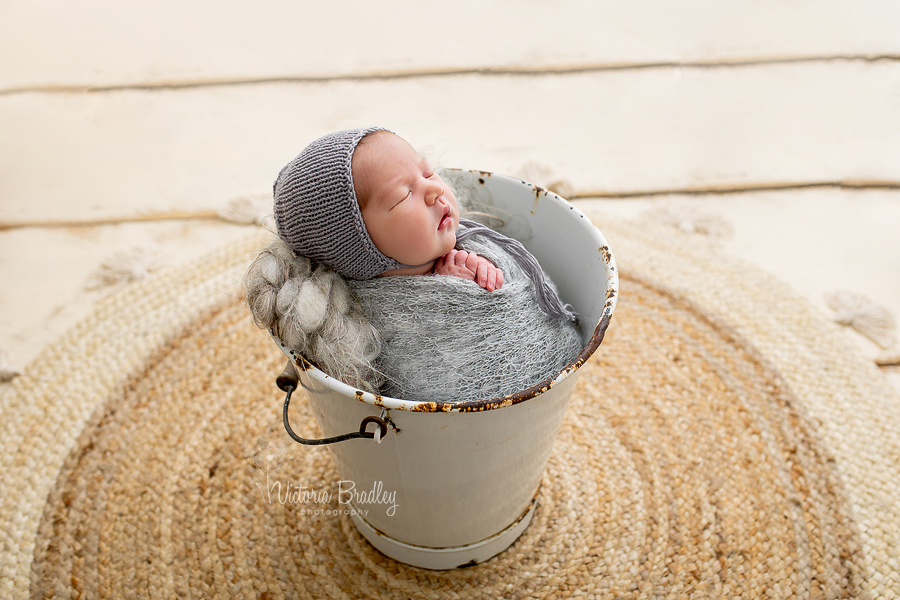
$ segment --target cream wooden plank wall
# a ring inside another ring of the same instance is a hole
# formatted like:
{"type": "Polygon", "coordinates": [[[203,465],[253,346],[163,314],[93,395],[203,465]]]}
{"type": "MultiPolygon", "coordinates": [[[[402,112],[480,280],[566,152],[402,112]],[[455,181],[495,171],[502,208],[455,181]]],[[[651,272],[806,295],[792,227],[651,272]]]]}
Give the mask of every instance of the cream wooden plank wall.
{"type": "Polygon", "coordinates": [[[27,223],[49,217],[59,220],[115,218],[138,214],[213,210],[238,195],[267,192],[279,168],[313,138],[335,129],[376,123],[389,126],[446,165],[516,174],[527,161],[538,161],[567,179],[580,196],[844,181],[900,182],[900,62],[839,61],[730,68],[668,68],[613,72],[515,76],[463,75],[402,79],[254,85],[168,90],[128,90],[100,93],[23,93],[0,96],[0,118],[5,135],[0,145],[0,222],[27,223]]]}
{"type": "Polygon", "coordinates": [[[85,0],[80,2],[51,2],[47,0],[6,0],[0,4],[0,91],[36,88],[137,85],[204,81],[425,72],[478,68],[525,69],[599,65],[630,65],[665,62],[720,62],[818,56],[876,56],[900,54],[900,5],[894,0],[685,0],[673,3],[662,0],[617,1],[551,0],[417,0],[318,2],[282,0],[249,4],[238,0],[188,1],[85,0]]]}
{"type": "Polygon", "coordinates": [[[525,162],[538,161],[569,181],[579,195],[614,195],[847,181],[894,185],[900,176],[900,3],[874,0],[858,3],[809,1],[667,2],[512,2],[274,3],[249,8],[238,2],[112,2],[58,3],[9,0],[0,5],[0,194],[0,225],[48,221],[85,221],[212,211],[238,195],[267,192],[279,167],[312,138],[333,129],[380,122],[395,129],[445,164],[517,174],[525,162]],[[484,68],[508,74],[472,73],[484,68]]]}

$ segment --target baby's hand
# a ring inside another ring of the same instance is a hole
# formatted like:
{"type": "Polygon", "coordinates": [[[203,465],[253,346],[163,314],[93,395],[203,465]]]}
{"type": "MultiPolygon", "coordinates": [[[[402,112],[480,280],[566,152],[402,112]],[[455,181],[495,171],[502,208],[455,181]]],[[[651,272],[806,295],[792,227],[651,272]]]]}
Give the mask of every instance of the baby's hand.
{"type": "Polygon", "coordinates": [[[503,285],[503,272],[487,259],[476,254],[454,249],[436,261],[433,270],[433,274],[456,276],[467,280],[474,281],[480,286],[490,291],[498,290],[503,285]]]}

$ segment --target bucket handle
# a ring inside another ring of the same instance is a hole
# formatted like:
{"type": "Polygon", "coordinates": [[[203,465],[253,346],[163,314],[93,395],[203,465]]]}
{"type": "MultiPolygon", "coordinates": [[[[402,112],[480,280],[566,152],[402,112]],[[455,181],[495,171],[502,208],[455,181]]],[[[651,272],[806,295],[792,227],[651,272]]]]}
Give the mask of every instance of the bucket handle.
{"type": "Polygon", "coordinates": [[[290,401],[293,391],[298,387],[298,383],[302,385],[295,367],[289,360],[284,370],[276,379],[276,384],[286,395],[283,410],[283,424],[288,434],[294,441],[306,445],[325,445],[358,438],[374,439],[379,445],[388,432],[387,424],[382,418],[371,416],[366,417],[361,421],[359,431],[322,439],[305,439],[296,434],[290,425],[288,413],[290,401]],[[369,432],[365,429],[369,423],[376,423],[375,432],[369,432]]]}

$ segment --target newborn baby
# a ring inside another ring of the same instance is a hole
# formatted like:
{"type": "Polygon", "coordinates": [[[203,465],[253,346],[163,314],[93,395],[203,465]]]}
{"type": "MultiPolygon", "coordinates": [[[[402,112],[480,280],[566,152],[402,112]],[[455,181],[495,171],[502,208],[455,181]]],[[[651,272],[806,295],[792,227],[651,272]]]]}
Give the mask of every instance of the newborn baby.
{"type": "Polygon", "coordinates": [[[456,402],[501,396],[520,391],[561,370],[583,347],[571,307],[562,303],[535,259],[520,243],[472,221],[460,220],[456,195],[409,144],[381,127],[337,132],[316,140],[281,171],[274,185],[276,227],[279,238],[255,261],[244,280],[246,295],[256,322],[328,373],[358,387],[409,400],[456,402]]]}

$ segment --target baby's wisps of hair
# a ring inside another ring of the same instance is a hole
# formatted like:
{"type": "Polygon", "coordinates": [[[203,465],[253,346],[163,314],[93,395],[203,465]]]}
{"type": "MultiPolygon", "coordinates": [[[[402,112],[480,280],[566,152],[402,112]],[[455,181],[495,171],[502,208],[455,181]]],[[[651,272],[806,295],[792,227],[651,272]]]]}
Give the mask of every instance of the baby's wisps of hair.
{"type": "Polygon", "coordinates": [[[255,323],[328,373],[357,388],[410,400],[464,401],[505,395],[527,388],[562,368],[579,353],[582,343],[571,306],[563,304],[535,258],[518,242],[475,222],[460,219],[458,202],[452,189],[407,142],[385,129],[377,127],[336,132],[314,141],[282,169],[274,185],[276,237],[252,264],[242,283],[255,323]]]}

